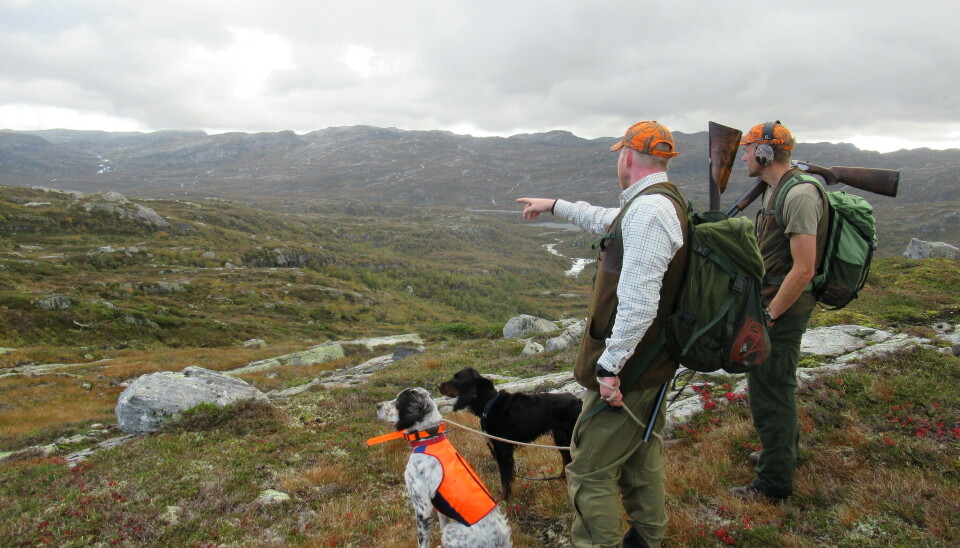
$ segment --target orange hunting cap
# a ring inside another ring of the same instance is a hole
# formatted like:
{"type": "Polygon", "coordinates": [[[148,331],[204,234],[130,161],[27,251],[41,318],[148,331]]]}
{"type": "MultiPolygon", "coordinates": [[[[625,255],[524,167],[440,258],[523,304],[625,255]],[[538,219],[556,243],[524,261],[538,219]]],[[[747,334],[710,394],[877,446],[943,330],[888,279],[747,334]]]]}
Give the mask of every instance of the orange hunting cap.
{"type": "Polygon", "coordinates": [[[778,121],[759,124],[753,126],[749,132],[743,135],[740,145],[743,146],[754,143],[763,144],[770,144],[771,146],[785,150],[792,150],[794,146],[785,144],[792,141],[793,137],[789,130],[778,121]]]}
{"type": "Polygon", "coordinates": [[[655,121],[641,121],[630,127],[620,141],[611,147],[611,151],[617,151],[625,146],[639,152],[665,158],[671,158],[676,156],[674,139],[669,129],[655,121]],[[658,150],[654,148],[661,143],[669,145],[670,151],[658,150]]]}

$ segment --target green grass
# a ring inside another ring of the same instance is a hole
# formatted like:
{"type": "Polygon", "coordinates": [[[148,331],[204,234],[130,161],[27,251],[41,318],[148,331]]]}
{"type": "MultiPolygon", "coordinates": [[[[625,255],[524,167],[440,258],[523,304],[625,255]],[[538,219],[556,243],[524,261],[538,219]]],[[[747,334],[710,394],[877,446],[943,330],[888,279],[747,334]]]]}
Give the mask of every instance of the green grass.
{"type": "Polygon", "coordinates": [[[889,327],[932,324],[942,320],[956,319],[960,313],[960,271],[956,260],[944,259],[913,260],[901,258],[874,259],[866,286],[857,299],[846,308],[838,311],[816,311],[811,321],[811,326],[854,324],[884,329],[889,327]]]}
{"type": "MultiPolygon", "coordinates": [[[[749,482],[752,472],[745,462],[748,453],[759,448],[745,405],[718,406],[704,412],[680,432],[679,441],[668,453],[668,482],[672,546],[716,546],[726,543],[741,546],[953,546],[960,540],[960,396],[946,388],[960,381],[959,360],[932,351],[916,349],[897,353],[886,358],[866,360],[858,368],[819,380],[799,391],[804,462],[798,469],[794,497],[781,505],[741,501],[726,494],[727,488],[749,482]]],[[[707,398],[719,398],[723,387],[707,398]]]]}
{"type": "Polygon", "coordinates": [[[540,245],[553,239],[519,220],[471,215],[466,222],[460,210],[431,210],[428,216],[399,208],[371,218],[335,212],[328,214],[283,214],[215,201],[192,204],[159,200],[148,203],[173,224],[162,231],[102,213],[88,214],[76,207],[68,194],[0,185],[0,346],[17,347],[43,345],[109,347],[120,341],[137,348],[214,346],[226,348],[252,336],[272,340],[303,340],[385,334],[440,325],[463,324],[468,331],[502,323],[519,312],[554,318],[585,313],[585,301],[542,299],[542,287],[565,293],[586,293],[590,283],[589,274],[575,279],[563,275],[567,262],[547,253],[540,245]],[[69,297],[73,305],[68,310],[42,311],[33,303],[55,292],[69,297]],[[153,295],[147,291],[158,282],[178,283],[185,291],[153,295]],[[52,202],[40,209],[18,205],[27,200],[52,202]],[[244,269],[223,269],[228,260],[244,269]]]}

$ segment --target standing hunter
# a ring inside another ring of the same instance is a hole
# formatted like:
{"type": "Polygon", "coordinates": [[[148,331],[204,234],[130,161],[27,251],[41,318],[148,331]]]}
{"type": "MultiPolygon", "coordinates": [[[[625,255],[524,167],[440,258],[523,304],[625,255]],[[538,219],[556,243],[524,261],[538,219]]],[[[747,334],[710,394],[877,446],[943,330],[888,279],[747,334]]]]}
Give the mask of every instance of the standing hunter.
{"type": "Polygon", "coordinates": [[[672,311],[685,266],[686,213],[680,204],[687,204],[677,187],[668,181],[666,172],[671,158],[677,155],[672,134],[666,127],[652,120],[634,124],[611,150],[619,152],[617,168],[621,192],[618,208],[601,208],[582,202],[523,197],[516,201],[524,204],[523,217],[530,221],[545,211],[598,235],[606,235],[590,301],[587,327],[574,370],[577,381],[586,388],[582,413],[575,427],[571,448],[572,462],[567,466],[568,492],[574,515],[572,535],[576,547],[659,547],[666,531],[663,443],[664,412],[661,400],[650,441],[643,441],[645,427],[617,408],[625,407],[642,421],[647,421],[657,403],[658,387],[672,378],[678,365],[663,348],[651,358],[643,355],[660,330],[654,318],[672,311]],[[628,515],[630,527],[624,537],[620,503],[628,515]],[[621,380],[638,371],[644,371],[630,386],[627,379],[621,392],[621,380]],[[662,194],[653,193],[665,190],[675,194],[679,204],[662,194]],[[618,225],[622,238],[608,237],[618,225]],[[609,406],[591,415],[602,402],[609,406]]]}
{"type": "Polygon", "coordinates": [[[755,125],[739,142],[744,148],[742,159],[750,176],[759,177],[768,185],[756,224],[758,242],[766,273],[762,290],[772,353],[765,365],[748,374],[749,403],[753,421],[762,445],[762,450],[751,454],[749,460],[755,466],[756,476],[750,484],[729,490],[733,495],[743,498],[762,496],[775,500],[790,497],[794,490],[794,472],[799,456],[799,430],[796,394],[796,374],[802,335],[815,304],[811,281],[822,258],[828,228],[825,199],[817,184],[796,184],[783,199],[782,212],[783,227],[778,225],[773,207],[777,202],[778,190],[793,178],[814,179],[791,165],[792,150],[796,142],[788,129],[777,121],[755,125]]]}

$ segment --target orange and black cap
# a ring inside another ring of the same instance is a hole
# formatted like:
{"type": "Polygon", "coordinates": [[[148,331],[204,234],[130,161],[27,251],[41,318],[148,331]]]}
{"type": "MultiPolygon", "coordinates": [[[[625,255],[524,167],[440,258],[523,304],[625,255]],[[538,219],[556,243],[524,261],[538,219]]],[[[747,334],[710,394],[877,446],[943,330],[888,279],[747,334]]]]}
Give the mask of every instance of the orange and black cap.
{"type": "Polygon", "coordinates": [[[673,136],[669,129],[655,121],[641,121],[630,127],[621,140],[611,147],[611,151],[617,151],[625,146],[641,153],[648,154],[664,158],[671,158],[677,156],[673,136]],[[654,147],[662,143],[666,144],[670,147],[670,151],[658,150],[654,147]]]}
{"type": "Polygon", "coordinates": [[[789,130],[778,121],[774,122],[769,122],[753,126],[750,131],[743,135],[740,145],[744,146],[755,143],[760,144],[768,144],[776,148],[787,150],[792,150],[794,146],[785,144],[791,142],[793,138],[789,130]]]}

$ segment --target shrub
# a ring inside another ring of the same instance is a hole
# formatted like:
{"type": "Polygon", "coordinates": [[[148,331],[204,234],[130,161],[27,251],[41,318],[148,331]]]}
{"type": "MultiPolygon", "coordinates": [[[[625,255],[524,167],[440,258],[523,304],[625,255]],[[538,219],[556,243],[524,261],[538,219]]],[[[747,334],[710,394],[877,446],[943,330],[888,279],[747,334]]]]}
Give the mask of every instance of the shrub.
{"type": "Polygon", "coordinates": [[[215,430],[228,432],[238,436],[244,436],[251,432],[275,432],[282,428],[286,415],[283,411],[268,402],[252,400],[246,400],[222,407],[208,403],[202,403],[181,413],[179,418],[167,424],[166,428],[172,431],[204,431],[215,430]]]}
{"type": "MultiPolygon", "coordinates": [[[[494,326],[479,326],[470,324],[463,322],[452,322],[445,324],[435,324],[426,328],[426,332],[430,335],[438,338],[461,339],[459,340],[472,339],[491,338],[496,330],[494,326]]],[[[500,327],[502,331],[502,324],[500,327]]]]}

